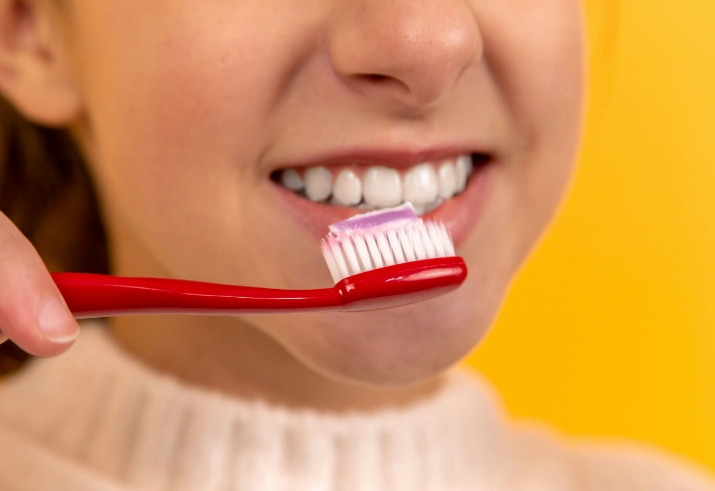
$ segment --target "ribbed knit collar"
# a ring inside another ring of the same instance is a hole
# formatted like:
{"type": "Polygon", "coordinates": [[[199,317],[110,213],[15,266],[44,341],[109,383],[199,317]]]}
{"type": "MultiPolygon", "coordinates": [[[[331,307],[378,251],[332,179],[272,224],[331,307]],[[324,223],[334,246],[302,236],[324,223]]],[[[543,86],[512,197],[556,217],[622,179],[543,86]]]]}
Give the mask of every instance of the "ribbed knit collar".
{"type": "Polygon", "coordinates": [[[167,375],[154,371],[121,350],[102,327],[86,325],[76,345],[67,354],[52,360],[37,360],[0,385],[0,422],[51,453],[120,485],[121,489],[186,491],[331,490],[341,491],[497,489],[503,431],[488,389],[476,376],[453,371],[438,395],[407,407],[366,413],[325,413],[308,410],[295,410],[242,400],[187,385],[167,375]]]}

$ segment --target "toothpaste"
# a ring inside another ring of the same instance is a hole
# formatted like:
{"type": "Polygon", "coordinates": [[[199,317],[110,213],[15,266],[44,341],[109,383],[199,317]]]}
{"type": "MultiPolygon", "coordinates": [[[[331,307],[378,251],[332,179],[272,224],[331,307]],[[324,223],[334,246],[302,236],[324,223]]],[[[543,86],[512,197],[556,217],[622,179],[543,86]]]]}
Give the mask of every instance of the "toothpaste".
{"type": "Polygon", "coordinates": [[[343,221],[335,223],[329,226],[329,231],[336,236],[346,233],[368,229],[373,231],[388,228],[403,228],[410,224],[422,224],[422,219],[418,217],[411,203],[406,203],[398,207],[379,210],[357,215],[343,221]]]}
{"type": "Polygon", "coordinates": [[[424,221],[418,216],[410,203],[406,203],[398,207],[361,214],[329,226],[330,233],[323,239],[321,248],[331,274],[335,283],[349,276],[376,269],[419,260],[453,256],[455,252],[451,237],[444,223],[438,222],[424,221]]]}

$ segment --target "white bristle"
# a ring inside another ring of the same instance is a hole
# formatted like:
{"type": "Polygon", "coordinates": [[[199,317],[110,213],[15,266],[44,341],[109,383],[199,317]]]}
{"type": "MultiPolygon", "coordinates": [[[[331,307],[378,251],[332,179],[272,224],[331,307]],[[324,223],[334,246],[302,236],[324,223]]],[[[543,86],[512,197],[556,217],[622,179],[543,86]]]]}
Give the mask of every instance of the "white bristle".
{"type": "Polygon", "coordinates": [[[367,245],[362,234],[357,234],[352,237],[354,242],[360,258],[363,269],[363,271],[368,271],[373,269],[372,263],[370,257],[367,245]]]}
{"type": "Polygon", "coordinates": [[[427,257],[431,259],[436,258],[436,252],[435,247],[427,231],[426,227],[423,224],[418,230],[423,242],[426,251],[427,257]]]}
{"type": "Polygon", "coordinates": [[[367,229],[342,231],[330,233],[322,242],[321,248],[332,277],[335,283],[349,276],[375,269],[425,259],[454,256],[455,252],[451,236],[445,224],[440,222],[424,222],[417,220],[409,222],[389,223],[367,229]]]}
{"type": "Polygon", "coordinates": [[[385,266],[380,253],[379,248],[375,239],[374,235],[370,233],[366,233],[365,237],[370,253],[371,258],[375,268],[381,268],[385,266]]]}
{"type": "Polygon", "coordinates": [[[394,258],[388,241],[384,233],[378,231],[375,235],[378,246],[382,257],[384,261],[387,266],[391,266],[395,264],[394,258]]]}
{"type": "Polygon", "coordinates": [[[416,259],[413,246],[411,241],[405,229],[401,227],[398,233],[401,245],[404,252],[406,261],[409,262],[415,261],[416,259]]]}
{"type": "Polygon", "coordinates": [[[325,240],[323,240],[321,249],[334,282],[337,283],[342,279],[337,265],[334,258],[333,252],[331,248],[325,240]]]}
{"type": "Polygon", "coordinates": [[[438,222],[443,235],[444,245],[445,243],[445,249],[447,253],[447,256],[451,257],[456,255],[456,253],[451,235],[445,224],[442,222],[438,222]]]}
{"type": "Polygon", "coordinates": [[[340,246],[339,241],[335,238],[329,235],[328,241],[341,277],[341,279],[349,276],[347,265],[340,246]]]}
{"type": "Polygon", "coordinates": [[[445,257],[446,253],[443,242],[443,239],[439,230],[437,226],[434,223],[430,222],[425,225],[435,247],[436,255],[438,257],[445,257]]]}
{"type": "Polygon", "coordinates": [[[392,252],[394,257],[397,264],[401,264],[406,262],[401,243],[400,242],[396,230],[388,230],[387,235],[392,252]]]}
{"type": "Polygon", "coordinates": [[[360,266],[350,237],[346,237],[345,239],[341,241],[341,245],[349,264],[353,274],[357,274],[363,271],[360,266]]]}
{"type": "Polygon", "coordinates": [[[413,246],[414,246],[415,254],[418,260],[422,260],[427,259],[427,252],[423,242],[421,233],[417,227],[411,227],[410,234],[413,246]]]}

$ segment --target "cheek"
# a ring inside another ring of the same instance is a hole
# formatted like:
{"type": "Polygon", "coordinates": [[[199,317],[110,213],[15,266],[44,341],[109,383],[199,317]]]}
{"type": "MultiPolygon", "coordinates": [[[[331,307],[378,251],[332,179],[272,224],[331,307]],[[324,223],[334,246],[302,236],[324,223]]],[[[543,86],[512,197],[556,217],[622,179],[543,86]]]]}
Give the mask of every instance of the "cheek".
{"type": "Polygon", "coordinates": [[[151,67],[150,71],[127,79],[133,86],[136,80],[143,80],[143,88],[133,95],[134,100],[149,101],[151,112],[147,124],[154,130],[156,141],[170,143],[181,142],[180,149],[226,156],[233,159],[252,163],[244,171],[249,173],[269,144],[277,108],[283,104],[288,85],[292,83],[296,70],[315,47],[322,14],[317,5],[311,12],[311,2],[296,2],[293,6],[271,0],[243,2],[219,0],[207,6],[205,0],[171,0],[166,6],[166,15],[171,18],[153,47],[145,48],[146,58],[138,62],[135,58],[130,64],[151,67]]]}
{"type": "Polygon", "coordinates": [[[485,45],[492,47],[485,55],[492,75],[500,89],[506,114],[510,117],[506,149],[503,155],[506,187],[511,195],[508,214],[515,230],[514,242],[518,258],[525,256],[553,216],[567,187],[575,161],[581,134],[585,87],[585,60],[581,3],[575,0],[545,0],[541,3],[521,0],[506,0],[502,2],[485,2],[479,8],[485,45]]]}
{"type": "MultiPolygon", "coordinates": [[[[256,284],[256,280],[242,275],[229,275],[226,266],[207,261],[206,256],[231,259],[243,254],[234,270],[251,271],[244,266],[262,264],[253,257],[262,244],[253,243],[241,250],[241,245],[265,220],[260,195],[269,182],[254,164],[269,143],[271,111],[289,70],[309,31],[296,32],[290,9],[256,8],[254,2],[238,3],[218,0],[210,5],[191,0],[156,1],[143,8],[134,0],[124,2],[96,2],[83,9],[88,30],[83,37],[97,41],[82,48],[82,66],[93,67],[84,79],[98,178],[110,213],[142,241],[173,275],[256,284]],[[123,39],[91,28],[97,26],[113,26],[123,39]],[[146,10],[146,26],[130,17],[146,10]]],[[[254,270],[253,277],[265,277],[254,270]]]]}

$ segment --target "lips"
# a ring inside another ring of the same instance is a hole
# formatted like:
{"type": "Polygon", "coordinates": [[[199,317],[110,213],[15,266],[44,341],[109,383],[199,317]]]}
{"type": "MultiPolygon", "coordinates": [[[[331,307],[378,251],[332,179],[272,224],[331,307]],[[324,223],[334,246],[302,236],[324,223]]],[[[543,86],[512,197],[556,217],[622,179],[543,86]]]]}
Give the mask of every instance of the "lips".
{"type": "Polygon", "coordinates": [[[408,201],[425,218],[444,222],[451,231],[456,247],[464,240],[478,219],[491,179],[493,160],[488,153],[455,153],[445,156],[416,155],[388,160],[358,158],[326,161],[313,165],[296,165],[276,170],[271,176],[275,184],[272,188],[290,215],[307,226],[319,238],[326,234],[329,225],[365,211],[395,206],[408,201]]]}

